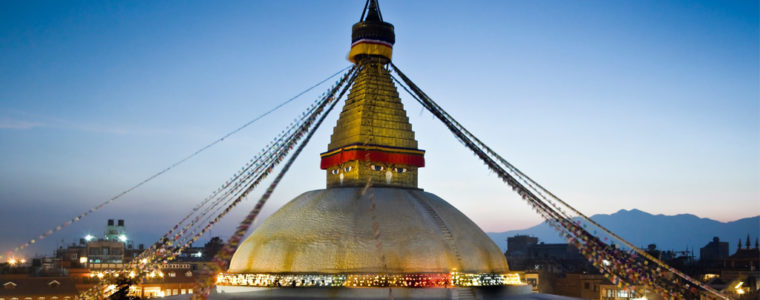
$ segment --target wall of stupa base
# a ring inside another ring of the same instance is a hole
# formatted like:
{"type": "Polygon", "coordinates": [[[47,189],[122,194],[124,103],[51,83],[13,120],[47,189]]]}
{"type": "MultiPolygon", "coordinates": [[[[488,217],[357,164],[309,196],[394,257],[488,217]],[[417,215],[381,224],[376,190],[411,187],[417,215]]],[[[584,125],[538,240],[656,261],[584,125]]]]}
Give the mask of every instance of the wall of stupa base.
{"type": "Polygon", "coordinates": [[[209,298],[214,300],[229,299],[346,299],[362,299],[385,300],[389,299],[389,293],[395,300],[406,299],[465,299],[500,300],[504,299],[509,300],[528,299],[532,300],[545,299],[567,300],[571,298],[532,294],[529,285],[508,285],[510,286],[470,288],[359,288],[269,288],[234,286],[216,286],[216,293],[212,293],[209,298]],[[464,297],[468,294],[472,297],[464,297]]]}
{"type": "Polygon", "coordinates": [[[246,274],[224,273],[217,276],[216,285],[223,286],[275,287],[401,287],[424,288],[467,287],[478,287],[518,285],[526,285],[521,281],[518,273],[497,274],[493,273],[468,273],[453,272],[449,273],[425,273],[403,274],[246,274]]]}
{"type": "Polygon", "coordinates": [[[413,188],[417,188],[417,167],[408,165],[394,164],[388,164],[375,162],[359,161],[350,161],[341,165],[335,166],[327,169],[326,182],[328,188],[334,187],[365,186],[367,183],[367,178],[371,178],[372,182],[372,186],[396,186],[413,188]]]}

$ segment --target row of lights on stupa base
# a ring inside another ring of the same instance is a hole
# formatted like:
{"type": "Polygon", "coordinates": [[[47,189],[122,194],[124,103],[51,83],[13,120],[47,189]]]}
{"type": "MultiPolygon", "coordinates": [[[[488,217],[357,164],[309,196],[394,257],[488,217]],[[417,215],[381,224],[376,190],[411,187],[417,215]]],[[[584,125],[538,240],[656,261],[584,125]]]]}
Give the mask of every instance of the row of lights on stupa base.
{"type": "Polygon", "coordinates": [[[431,288],[492,286],[523,285],[517,273],[500,274],[486,273],[468,273],[452,272],[448,273],[391,274],[232,274],[222,273],[217,276],[216,284],[222,286],[276,287],[404,287],[431,288]]]}

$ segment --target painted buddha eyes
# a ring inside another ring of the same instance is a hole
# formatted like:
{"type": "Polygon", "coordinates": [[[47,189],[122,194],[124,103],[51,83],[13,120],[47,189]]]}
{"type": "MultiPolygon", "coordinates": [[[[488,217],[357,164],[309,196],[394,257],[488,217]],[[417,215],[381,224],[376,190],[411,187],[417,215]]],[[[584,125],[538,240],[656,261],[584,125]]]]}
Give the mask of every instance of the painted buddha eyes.
{"type": "MultiPolygon", "coordinates": [[[[408,169],[406,168],[399,167],[390,168],[390,169],[397,173],[403,173],[408,172],[408,169]]],[[[377,165],[373,164],[369,166],[371,167],[370,168],[375,171],[381,171],[385,170],[385,167],[381,165],[377,165]]]]}
{"type": "MultiPolygon", "coordinates": [[[[338,175],[340,172],[340,168],[332,169],[330,173],[334,175],[338,175]]],[[[343,172],[346,173],[350,172],[352,169],[352,167],[351,166],[347,166],[343,168],[343,172]]]]}
{"type": "MultiPolygon", "coordinates": [[[[406,168],[400,167],[395,167],[391,168],[388,168],[394,172],[399,173],[405,173],[410,171],[406,168]]],[[[387,168],[383,167],[385,166],[372,164],[371,166],[370,164],[370,169],[371,169],[375,171],[383,171],[387,168]]],[[[337,168],[330,171],[331,175],[337,175],[341,173],[341,168],[337,168]]],[[[347,173],[353,170],[352,166],[347,166],[342,169],[343,173],[347,173]]]]}

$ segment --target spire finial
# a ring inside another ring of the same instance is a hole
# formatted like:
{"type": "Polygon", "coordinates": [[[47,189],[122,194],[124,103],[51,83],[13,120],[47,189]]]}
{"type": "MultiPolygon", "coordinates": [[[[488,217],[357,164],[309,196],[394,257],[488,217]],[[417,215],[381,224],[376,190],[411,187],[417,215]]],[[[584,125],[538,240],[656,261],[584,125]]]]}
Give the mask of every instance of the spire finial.
{"type": "Polygon", "coordinates": [[[746,241],[746,249],[750,249],[750,236],[751,235],[747,234],[746,241]]]}
{"type": "Polygon", "coordinates": [[[383,22],[382,17],[377,0],[367,0],[367,3],[365,5],[366,15],[366,19],[365,16],[365,12],[363,12],[361,21],[368,22],[383,22]]]}
{"type": "Polygon", "coordinates": [[[394,25],[383,21],[377,0],[367,0],[361,16],[360,21],[353,25],[352,30],[352,47],[349,56],[349,60],[356,63],[363,57],[382,57],[390,61],[392,54],[392,48],[395,41],[394,25]]]}

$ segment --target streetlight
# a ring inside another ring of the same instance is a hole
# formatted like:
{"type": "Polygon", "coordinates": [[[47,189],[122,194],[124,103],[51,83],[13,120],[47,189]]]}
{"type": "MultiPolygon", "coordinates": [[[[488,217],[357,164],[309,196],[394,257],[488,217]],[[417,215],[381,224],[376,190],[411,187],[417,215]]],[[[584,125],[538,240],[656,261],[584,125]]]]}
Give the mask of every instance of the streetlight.
{"type": "Polygon", "coordinates": [[[88,242],[94,239],[94,236],[90,235],[91,234],[87,234],[85,237],[85,240],[88,242]]]}

